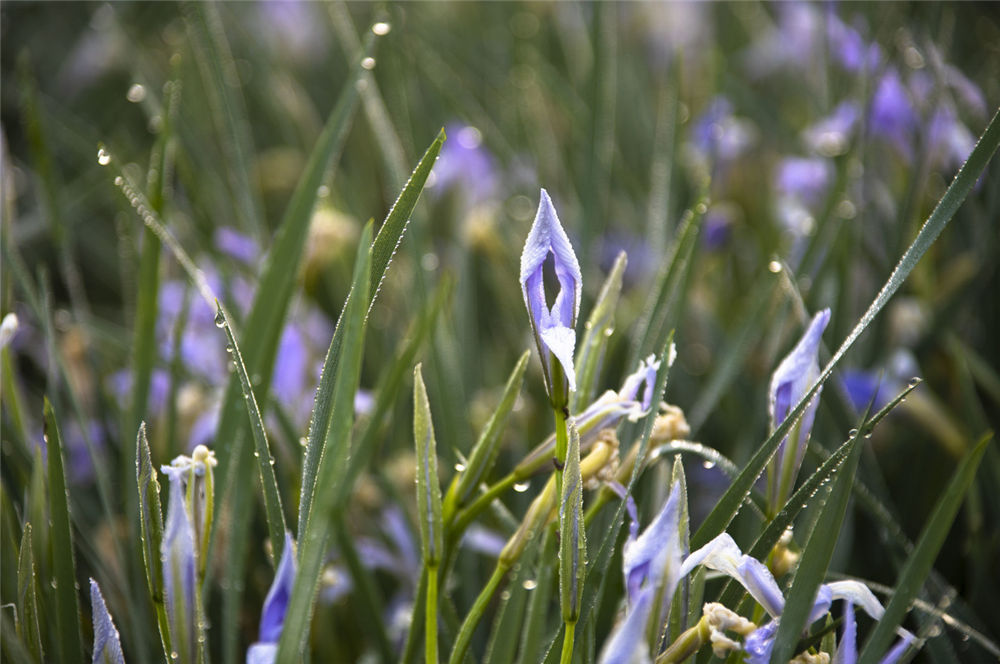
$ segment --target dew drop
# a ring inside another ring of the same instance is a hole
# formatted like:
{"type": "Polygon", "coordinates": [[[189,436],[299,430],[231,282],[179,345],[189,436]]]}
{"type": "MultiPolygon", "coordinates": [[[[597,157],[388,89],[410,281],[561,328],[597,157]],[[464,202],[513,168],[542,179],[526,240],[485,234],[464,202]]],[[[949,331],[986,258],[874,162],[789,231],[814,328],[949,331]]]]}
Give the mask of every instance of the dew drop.
{"type": "Polygon", "coordinates": [[[111,161],[111,157],[110,153],[106,151],[104,147],[99,147],[97,154],[97,163],[102,166],[108,165],[111,161]]]}
{"type": "Polygon", "coordinates": [[[775,274],[782,272],[782,267],[781,263],[777,260],[772,260],[768,265],[769,271],[775,274]]]}
{"type": "Polygon", "coordinates": [[[145,99],[146,93],[144,86],[138,83],[134,83],[129,89],[126,95],[127,101],[134,103],[139,103],[145,99]]]}
{"type": "Polygon", "coordinates": [[[914,387],[919,384],[921,380],[919,377],[915,376],[910,379],[909,384],[910,387],[914,387]]]}
{"type": "Polygon", "coordinates": [[[858,433],[858,429],[851,429],[848,434],[849,438],[853,438],[857,437],[858,433]]]}
{"type": "Polygon", "coordinates": [[[361,62],[361,67],[367,70],[371,70],[375,67],[376,63],[375,59],[369,56],[364,58],[361,62]]]}
{"type": "Polygon", "coordinates": [[[457,463],[454,465],[454,469],[458,472],[463,472],[466,470],[466,466],[461,463],[457,463]]]}
{"type": "Polygon", "coordinates": [[[505,590],[501,593],[501,601],[505,601],[509,600],[511,594],[509,591],[505,590]]]}
{"type": "Polygon", "coordinates": [[[708,460],[704,460],[702,464],[703,468],[707,469],[711,469],[715,467],[716,463],[714,461],[708,460]]]}
{"type": "Polygon", "coordinates": [[[374,34],[378,36],[383,36],[387,34],[391,31],[391,24],[387,22],[377,22],[372,25],[371,29],[374,34]]]}
{"type": "Polygon", "coordinates": [[[304,436],[299,438],[299,445],[304,448],[308,446],[308,439],[304,436]]]}
{"type": "Polygon", "coordinates": [[[529,591],[535,589],[537,586],[537,581],[533,579],[528,579],[523,581],[522,585],[524,589],[529,591]]]}
{"type": "Polygon", "coordinates": [[[227,353],[232,353],[233,351],[233,347],[231,344],[227,344],[225,349],[227,353]]]}
{"type": "Polygon", "coordinates": [[[530,486],[530,482],[524,482],[522,483],[517,483],[513,485],[513,489],[515,492],[522,493],[526,492],[530,486]]]}
{"type": "Polygon", "coordinates": [[[217,313],[214,320],[216,326],[220,328],[224,327],[225,323],[225,319],[223,314],[220,309],[217,313]]]}

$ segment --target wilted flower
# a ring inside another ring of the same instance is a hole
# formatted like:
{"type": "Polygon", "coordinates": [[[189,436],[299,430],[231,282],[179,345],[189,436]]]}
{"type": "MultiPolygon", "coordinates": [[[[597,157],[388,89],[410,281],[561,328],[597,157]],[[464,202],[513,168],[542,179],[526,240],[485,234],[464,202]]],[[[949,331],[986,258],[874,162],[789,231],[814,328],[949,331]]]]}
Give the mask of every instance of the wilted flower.
{"type": "MultiPolygon", "coordinates": [[[[773,374],[769,390],[769,411],[772,432],[783,422],[792,408],[808,391],[819,375],[818,352],[822,334],[830,320],[830,309],[824,309],[816,314],[799,342],[789,355],[785,357],[773,374]]],[[[801,417],[782,442],[768,466],[768,498],[771,509],[775,511],[780,508],[792,486],[802,460],[815,417],[820,393],[818,391],[804,411],[801,417]]]]}
{"type": "Polygon", "coordinates": [[[124,664],[124,659],[120,642],[119,632],[115,626],[106,605],[97,582],[90,578],[90,597],[91,601],[94,641],[92,660],[93,664],[124,664]]]}
{"type": "Polygon", "coordinates": [[[275,660],[285,617],[295,581],[296,567],[293,541],[290,534],[286,531],[283,552],[274,580],[265,599],[260,620],[258,641],[252,644],[247,652],[247,664],[272,664],[275,660]]]}
{"type": "Polygon", "coordinates": [[[581,299],[582,277],[576,256],[546,191],[542,188],[538,210],[521,257],[520,278],[524,300],[529,314],[529,318],[539,351],[547,390],[555,408],[565,408],[569,391],[575,391],[575,373],[573,363],[575,340],[575,326],[581,299]],[[550,256],[559,288],[551,308],[547,305],[547,295],[545,291],[544,267],[550,256]]]}

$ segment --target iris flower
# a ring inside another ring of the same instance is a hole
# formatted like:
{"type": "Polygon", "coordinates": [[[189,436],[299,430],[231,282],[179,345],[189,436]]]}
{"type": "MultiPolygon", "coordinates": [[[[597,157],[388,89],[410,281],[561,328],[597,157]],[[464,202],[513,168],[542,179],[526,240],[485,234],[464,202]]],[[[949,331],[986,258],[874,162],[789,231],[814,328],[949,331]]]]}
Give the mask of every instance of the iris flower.
{"type": "Polygon", "coordinates": [[[682,573],[681,563],[683,552],[680,537],[681,485],[676,481],[660,512],[642,534],[636,537],[634,531],[624,545],[623,556],[623,571],[629,606],[625,617],[609,638],[601,654],[600,664],[643,664],[650,661],[646,637],[646,629],[652,619],[656,625],[661,625],[664,609],[669,606],[682,573]]]}
{"type": "Polygon", "coordinates": [[[179,657],[179,662],[196,662],[195,637],[197,608],[196,585],[196,556],[194,531],[185,503],[187,469],[174,466],[165,466],[160,469],[168,476],[170,483],[170,493],[161,552],[163,567],[164,594],[172,647],[179,657]]]}
{"type": "Polygon", "coordinates": [[[564,408],[568,400],[568,393],[575,390],[575,373],[573,363],[575,340],[575,327],[580,305],[582,282],[580,267],[568,237],[560,223],[549,195],[542,189],[537,213],[521,256],[520,280],[524,299],[532,329],[541,358],[547,391],[555,407],[564,408]],[[544,267],[550,256],[559,288],[551,307],[547,303],[544,274],[544,267]]]}
{"type": "MultiPolygon", "coordinates": [[[[784,358],[772,376],[769,392],[769,412],[772,431],[781,425],[794,405],[806,394],[819,375],[818,352],[822,334],[830,320],[830,309],[824,309],[814,316],[807,330],[790,354],[784,358]]],[[[799,421],[779,446],[768,467],[768,499],[772,511],[779,509],[791,488],[802,460],[815,417],[820,393],[818,391],[804,411],[799,421]]]]}

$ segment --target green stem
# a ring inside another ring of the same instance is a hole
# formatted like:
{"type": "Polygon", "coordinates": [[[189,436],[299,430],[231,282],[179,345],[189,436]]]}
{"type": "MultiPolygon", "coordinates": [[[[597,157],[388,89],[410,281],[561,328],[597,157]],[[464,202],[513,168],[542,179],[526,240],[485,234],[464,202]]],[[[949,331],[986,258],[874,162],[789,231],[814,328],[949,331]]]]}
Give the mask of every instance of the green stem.
{"type": "Polygon", "coordinates": [[[574,646],[576,621],[574,621],[565,623],[564,637],[562,648],[560,663],[563,664],[571,664],[572,660],[574,646]]]}
{"type": "Polygon", "coordinates": [[[426,631],[425,640],[425,663],[430,664],[438,664],[438,655],[437,632],[437,601],[438,567],[429,565],[427,569],[427,585],[425,627],[426,631]]]}
{"type": "Polygon", "coordinates": [[[565,410],[554,406],[556,443],[555,446],[554,461],[556,481],[556,496],[562,496],[562,483],[563,469],[565,465],[568,447],[568,440],[567,417],[565,410]]]}
{"type": "Polygon", "coordinates": [[[449,664],[458,664],[463,661],[470,644],[472,636],[482,617],[488,604],[492,599],[509,567],[502,562],[498,562],[493,574],[477,598],[461,626],[449,659],[449,664]]]}
{"type": "Polygon", "coordinates": [[[514,473],[510,473],[480,495],[467,507],[456,514],[449,528],[449,536],[457,539],[463,534],[465,530],[476,518],[481,513],[497,498],[517,483],[518,478],[514,473]]]}

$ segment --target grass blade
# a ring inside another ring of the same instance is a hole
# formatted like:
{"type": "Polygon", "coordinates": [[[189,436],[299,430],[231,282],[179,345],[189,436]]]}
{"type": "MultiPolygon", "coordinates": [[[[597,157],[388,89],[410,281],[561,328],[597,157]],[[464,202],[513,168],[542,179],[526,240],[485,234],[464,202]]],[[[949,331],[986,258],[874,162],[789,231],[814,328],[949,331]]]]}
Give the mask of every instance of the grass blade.
{"type": "Polygon", "coordinates": [[[824,579],[838,538],[846,511],[861,449],[857,442],[861,435],[859,428],[852,437],[851,449],[843,463],[838,466],[833,486],[828,496],[822,500],[821,515],[812,532],[804,549],[789,592],[776,636],[771,658],[772,663],[782,663],[790,659],[804,629],[819,586],[824,579]]]}
{"type": "Polygon", "coordinates": [[[274,459],[271,453],[263,420],[242,356],[227,314],[221,304],[216,300],[216,324],[224,328],[228,340],[227,351],[231,354],[240,382],[250,422],[250,426],[255,446],[254,456],[257,461],[258,471],[264,495],[265,507],[275,566],[281,558],[284,542],[284,535],[287,528],[274,469],[274,459]]]}
{"type": "Polygon", "coordinates": [[[437,636],[438,632],[437,594],[438,569],[443,553],[443,523],[440,484],[438,474],[436,447],[432,417],[420,363],[414,369],[414,410],[413,423],[417,465],[416,497],[423,565],[427,571],[428,582],[426,598],[425,661],[434,664],[438,662],[437,636]]]}
{"type": "Polygon", "coordinates": [[[36,572],[32,548],[32,528],[30,523],[25,523],[18,558],[17,576],[18,580],[18,635],[29,651],[33,661],[40,662],[44,660],[44,653],[39,618],[40,609],[37,588],[36,572]]]}
{"type": "Polygon", "coordinates": [[[804,411],[806,405],[827,380],[837,365],[898,289],[950,220],[969,193],[1000,143],[1000,110],[991,120],[985,132],[933,211],[870,306],[824,368],[816,381],[782,423],[757,451],[727,490],[693,537],[692,548],[698,548],[723,531],[739,510],[754,483],[786,434],[804,411]]]}
{"type": "Polygon", "coordinates": [[[489,473],[499,453],[499,446],[506,422],[522,386],[524,374],[531,355],[530,351],[525,350],[509,377],[500,401],[483,430],[471,453],[464,470],[455,477],[445,500],[445,508],[446,519],[462,506],[489,473]]]}
{"type": "Polygon", "coordinates": [[[602,287],[596,302],[585,325],[585,332],[575,359],[577,370],[577,390],[571,397],[570,412],[578,412],[593,400],[597,390],[598,376],[612,327],[628,257],[623,250],[618,256],[602,287]]]}
{"type": "Polygon", "coordinates": [[[161,559],[161,546],[163,531],[163,520],[160,499],[160,487],[152,460],[146,433],[145,422],[139,424],[136,443],[136,461],[135,466],[138,495],[138,510],[143,567],[148,590],[156,613],[160,636],[165,658],[169,661],[169,655],[171,651],[170,636],[164,600],[164,590],[161,559]]]}
{"type": "MultiPolygon", "coordinates": [[[[409,218],[445,139],[443,129],[424,154],[379,231],[371,248],[371,271],[366,289],[366,316],[379,292],[370,289],[383,280],[390,264],[392,256],[402,239],[409,218]],[[376,255],[382,256],[376,261],[376,255]]],[[[331,396],[344,334],[338,321],[324,365],[317,391],[315,405],[309,432],[302,473],[302,494],[299,511],[298,532],[303,533],[309,514],[319,459],[320,442],[325,438],[332,407],[331,396]]]]}
{"type": "Polygon", "coordinates": [[[324,560],[333,499],[346,473],[353,420],[353,403],[360,376],[372,252],[370,247],[372,227],[370,222],[363,231],[356,261],[352,287],[338,328],[343,329],[342,346],[339,350],[342,361],[331,363],[331,355],[336,350],[331,342],[320,387],[317,391],[317,405],[320,401],[320,390],[326,381],[333,389],[327,422],[313,422],[310,432],[322,429],[326,434],[322,440],[309,442],[323,447],[315,453],[317,464],[314,490],[303,496],[303,506],[312,506],[299,536],[299,568],[289,603],[276,661],[293,661],[305,651],[314,603],[324,560]],[[334,363],[336,373],[327,381],[326,374],[334,363]]]}
{"type": "Polygon", "coordinates": [[[984,436],[962,460],[924,527],[918,542],[900,573],[894,592],[883,616],[868,639],[859,657],[859,664],[875,664],[888,647],[898,626],[919,592],[941,548],[974,477],[993,432],[984,436]]]}
{"type": "Polygon", "coordinates": [[[84,655],[80,625],[80,610],[76,584],[75,552],[70,522],[69,501],[63,458],[62,442],[54,411],[47,397],[44,402],[45,438],[47,442],[47,453],[53,568],[53,580],[55,587],[55,609],[57,629],[57,650],[59,662],[83,661],[84,655]]]}

